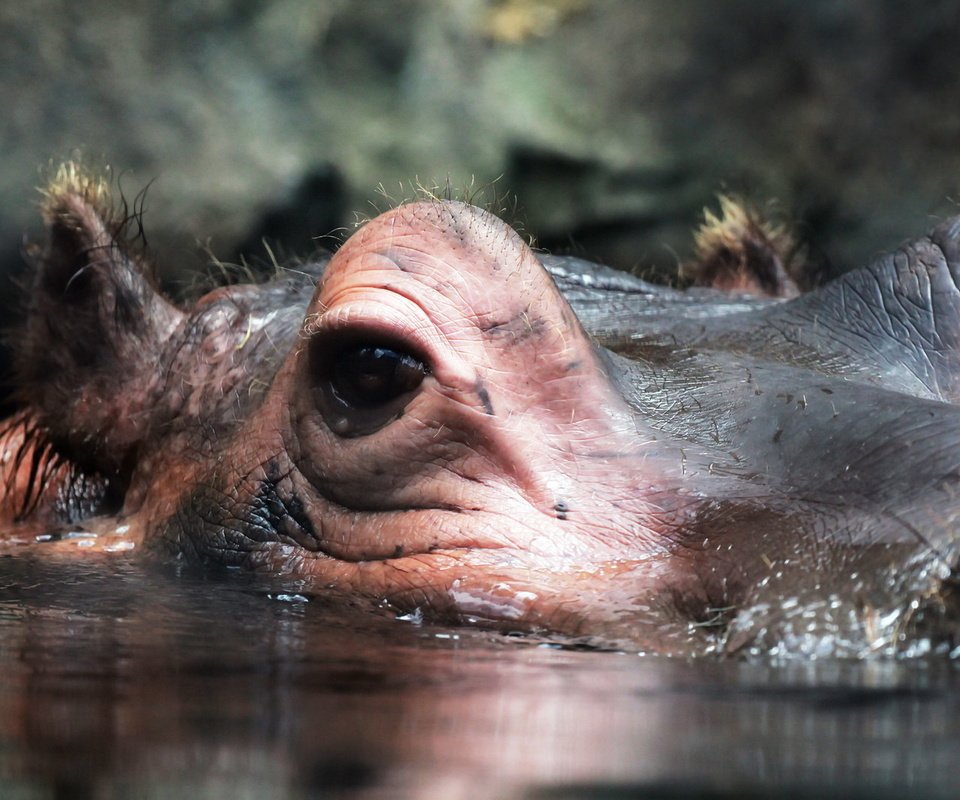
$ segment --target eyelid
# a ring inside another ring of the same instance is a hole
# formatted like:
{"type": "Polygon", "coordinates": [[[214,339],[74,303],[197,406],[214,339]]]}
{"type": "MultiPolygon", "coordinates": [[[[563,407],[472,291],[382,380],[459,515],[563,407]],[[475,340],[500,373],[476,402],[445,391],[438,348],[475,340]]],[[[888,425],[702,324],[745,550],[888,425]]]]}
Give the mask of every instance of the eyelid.
{"type": "Polygon", "coordinates": [[[389,303],[371,300],[343,302],[321,313],[307,316],[303,328],[303,334],[313,340],[318,337],[336,341],[355,340],[381,341],[415,356],[429,368],[430,372],[441,384],[455,391],[470,392],[476,381],[476,370],[459,356],[440,330],[419,306],[402,296],[391,294],[389,303]]]}

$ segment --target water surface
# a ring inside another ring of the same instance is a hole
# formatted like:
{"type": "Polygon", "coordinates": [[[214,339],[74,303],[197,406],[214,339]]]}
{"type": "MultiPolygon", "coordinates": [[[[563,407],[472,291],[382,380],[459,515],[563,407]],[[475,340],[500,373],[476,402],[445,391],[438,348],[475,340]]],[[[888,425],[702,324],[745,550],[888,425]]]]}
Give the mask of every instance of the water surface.
{"type": "Polygon", "coordinates": [[[777,664],[684,660],[559,648],[549,643],[481,631],[446,629],[324,608],[322,600],[270,589],[239,575],[205,576],[136,564],[126,558],[51,560],[29,548],[0,560],[0,798],[113,797],[177,798],[440,797],[446,798],[701,797],[955,797],[960,753],[960,669],[947,659],[860,662],[804,661],[777,664]]]}

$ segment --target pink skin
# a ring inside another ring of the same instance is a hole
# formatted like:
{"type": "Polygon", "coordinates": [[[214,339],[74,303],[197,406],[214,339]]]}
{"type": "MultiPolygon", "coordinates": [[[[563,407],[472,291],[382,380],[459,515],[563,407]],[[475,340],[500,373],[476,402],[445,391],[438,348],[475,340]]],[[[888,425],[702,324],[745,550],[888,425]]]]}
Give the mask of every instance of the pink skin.
{"type": "MultiPolygon", "coordinates": [[[[119,517],[78,517],[98,537],[52,541],[47,552],[129,549],[137,544],[260,569],[327,597],[422,612],[426,617],[577,635],[602,634],[604,642],[661,649],[702,649],[687,606],[709,605],[707,587],[682,539],[696,508],[682,483],[682,459],[639,420],[605,373],[602,358],[530,248],[503,222],[478,208],[459,202],[428,201],[404,205],[371,221],[350,238],[329,263],[295,337],[295,319],[269,304],[269,287],[237,286],[213,291],[187,310],[176,309],[147,285],[140,269],[118,248],[106,245],[102,209],[68,188],[52,194],[47,214],[49,237],[35,289],[35,309],[21,356],[46,429],[71,452],[96,454],[119,479],[124,503],[119,517]],[[417,364],[407,390],[385,403],[356,407],[333,391],[333,370],[359,345],[386,346],[417,364]]],[[[0,467],[0,475],[20,495],[24,467],[0,467]]],[[[43,499],[34,520],[57,519],[58,503],[43,499]]],[[[46,491],[70,484],[67,472],[46,491]]],[[[91,482],[92,507],[101,484],[91,482]]],[[[17,442],[0,440],[8,454],[17,442]]]]}
{"type": "Polygon", "coordinates": [[[531,252],[507,226],[468,205],[421,203],[390,212],[365,226],[335,257],[307,315],[304,335],[321,340],[344,332],[400,342],[430,365],[431,372],[399,418],[372,435],[344,439],[332,430],[338,421],[317,413],[305,350],[300,351],[293,370],[291,450],[299,443],[300,469],[322,495],[348,508],[403,513],[404,523],[390,535],[369,536],[354,526],[335,546],[337,556],[351,561],[356,548],[375,558],[388,558],[399,544],[407,550],[425,550],[429,544],[518,550],[559,571],[664,551],[649,523],[653,510],[639,500],[637,468],[644,451],[632,416],[606,379],[582,330],[531,252]]]}
{"type": "MultiPolygon", "coordinates": [[[[651,434],[639,430],[634,416],[609,381],[588,338],[532,252],[509,226],[483,211],[463,203],[420,202],[395,209],[366,224],[337,252],[313,298],[302,328],[302,344],[288,356],[262,406],[245,425],[222,460],[234,477],[223,505],[251,503],[273,453],[280,466],[277,493],[300,504],[315,530],[285,528],[281,542],[259,546],[246,561],[333,593],[387,600],[395,607],[450,618],[577,634],[603,626],[606,641],[617,640],[616,628],[635,645],[639,619],[656,615],[663,640],[665,587],[702,594],[676,562],[667,532],[676,528],[656,499],[678,505],[652,487],[667,469],[650,454],[651,434]],[[350,436],[351,420],[323,408],[310,354],[356,338],[388,343],[420,357],[430,371],[395,417],[374,432],[350,436]]],[[[140,519],[169,519],[181,502],[169,485],[192,487],[209,476],[170,453],[162,469],[176,478],[150,487],[140,519]]]]}

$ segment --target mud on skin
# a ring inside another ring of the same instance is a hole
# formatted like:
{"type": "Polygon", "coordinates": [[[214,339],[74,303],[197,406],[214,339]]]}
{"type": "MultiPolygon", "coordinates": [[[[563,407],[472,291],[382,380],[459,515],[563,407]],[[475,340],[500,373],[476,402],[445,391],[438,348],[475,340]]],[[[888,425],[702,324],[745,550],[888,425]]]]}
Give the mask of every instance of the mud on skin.
{"type": "Polygon", "coordinates": [[[87,550],[115,550],[118,531],[137,554],[248,568],[294,581],[301,591],[399,616],[495,627],[605,646],[680,654],[913,655],[957,648],[956,566],[960,549],[960,362],[959,219],[948,220],[897,252],[825,286],[801,294],[784,233],[728,202],[698,236],[693,290],[673,291],[578,259],[534,253],[505,223],[473,205],[433,199],[405,204],[364,224],[335,254],[279,273],[268,283],[217,288],[190,305],[177,305],[159,292],[105,183],[67,164],[43,195],[46,242],[34,248],[25,326],[16,335],[19,410],[0,432],[1,513],[9,549],[38,546],[81,553],[71,542],[32,544],[35,532],[86,531],[87,550]]]}

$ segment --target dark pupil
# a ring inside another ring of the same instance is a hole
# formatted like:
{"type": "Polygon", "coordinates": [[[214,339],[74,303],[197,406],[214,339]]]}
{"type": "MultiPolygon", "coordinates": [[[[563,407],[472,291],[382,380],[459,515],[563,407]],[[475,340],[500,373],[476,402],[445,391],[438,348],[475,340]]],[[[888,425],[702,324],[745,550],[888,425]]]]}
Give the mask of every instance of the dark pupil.
{"type": "Polygon", "coordinates": [[[426,371],[424,364],[412,355],[386,347],[362,345],[342,350],[335,360],[332,378],[333,388],[342,400],[356,407],[376,407],[416,388],[422,381],[426,371]]]}

